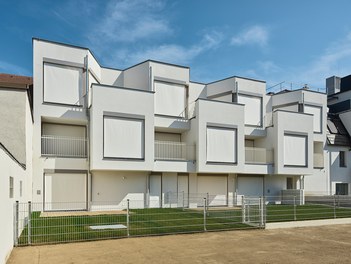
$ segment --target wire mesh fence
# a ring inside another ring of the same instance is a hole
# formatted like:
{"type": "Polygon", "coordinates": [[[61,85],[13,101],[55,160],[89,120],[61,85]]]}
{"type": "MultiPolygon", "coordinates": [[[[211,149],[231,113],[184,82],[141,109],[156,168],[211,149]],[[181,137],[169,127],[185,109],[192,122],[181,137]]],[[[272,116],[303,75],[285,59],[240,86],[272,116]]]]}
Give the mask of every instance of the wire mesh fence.
{"type": "Polygon", "coordinates": [[[15,216],[15,246],[35,244],[45,244],[119,238],[134,236],[144,236],[183,233],[189,233],[220,230],[227,230],[262,227],[255,224],[249,224],[259,218],[261,214],[250,207],[255,207],[257,203],[247,203],[247,212],[250,212],[250,216],[243,223],[242,211],[241,207],[210,207],[206,197],[199,200],[197,206],[192,208],[186,207],[148,208],[144,208],[144,201],[131,201],[127,200],[123,202],[123,209],[116,210],[111,202],[111,210],[109,210],[105,203],[103,210],[91,211],[43,211],[43,203],[16,203],[15,216]]]}
{"type": "Polygon", "coordinates": [[[117,207],[115,202],[107,202],[91,203],[95,205],[84,211],[78,210],[66,210],[62,208],[75,208],[77,203],[62,203],[44,207],[44,203],[16,203],[14,213],[14,244],[17,246],[35,244],[45,244],[95,240],[141,236],[203,232],[208,231],[259,228],[264,228],[266,223],[275,222],[312,220],[321,219],[330,219],[351,217],[351,196],[341,196],[333,195],[300,197],[283,195],[279,196],[253,197],[240,196],[230,199],[221,195],[174,193],[170,193],[161,197],[158,204],[143,200],[131,200],[127,199],[119,202],[117,207]],[[60,208],[60,210],[48,210],[44,208],[60,208]]]}

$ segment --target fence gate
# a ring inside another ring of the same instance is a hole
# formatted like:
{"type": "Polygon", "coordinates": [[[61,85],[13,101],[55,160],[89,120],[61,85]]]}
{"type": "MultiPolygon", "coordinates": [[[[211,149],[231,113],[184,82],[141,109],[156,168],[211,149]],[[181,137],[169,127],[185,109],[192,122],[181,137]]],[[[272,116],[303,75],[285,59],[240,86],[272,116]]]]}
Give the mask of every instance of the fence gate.
{"type": "Polygon", "coordinates": [[[258,197],[244,197],[243,195],[242,200],[242,223],[255,227],[263,228],[265,227],[266,219],[266,210],[265,199],[261,197],[257,198],[258,197]]]}

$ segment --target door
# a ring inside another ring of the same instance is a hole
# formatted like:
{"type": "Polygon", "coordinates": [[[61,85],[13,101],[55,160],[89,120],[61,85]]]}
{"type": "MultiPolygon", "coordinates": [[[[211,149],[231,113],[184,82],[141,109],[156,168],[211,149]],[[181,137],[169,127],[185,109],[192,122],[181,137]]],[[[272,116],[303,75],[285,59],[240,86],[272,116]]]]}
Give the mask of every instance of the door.
{"type": "Polygon", "coordinates": [[[48,211],[53,210],[87,210],[87,174],[83,173],[46,173],[44,176],[44,184],[45,188],[44,193],[44,210],[48,211]]]}
{"type": "Polygon", "coordinates": [[[149,178],[149,207],[152,208],[160,208],[162,204],[162,198],[161,200],[162,194],[162,176],[160,175],[150,175],[149,178]]]}
{"type": "Polygon", "coordinates": [[[189,179],[189,176],[187,175],[178,175],[178,207],[188,207],[189,205],[189,192],[188,194],[189,187],[188,183],[189,179]]]}
{"type": "Polygon", "coordinates": [[[226,206],[227,204],[227,180],[228,178],[226,174],[226,176],[220,175],[213,175],[209,176],[199,176],[197,177],[198,189],[198,194],[199,196],[208,197],[208,205],[211,206],[226,206]]]}

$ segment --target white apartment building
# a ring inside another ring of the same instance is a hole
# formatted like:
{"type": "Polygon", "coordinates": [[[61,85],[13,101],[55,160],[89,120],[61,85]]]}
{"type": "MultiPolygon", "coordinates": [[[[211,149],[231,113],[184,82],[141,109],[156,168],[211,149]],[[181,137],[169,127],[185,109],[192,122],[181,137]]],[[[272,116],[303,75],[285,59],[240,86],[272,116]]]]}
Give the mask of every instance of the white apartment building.
{"type": "Polygon", "coordinates": [[[307,194],[329,189],[326,147],[327,99],[325,94],[303,89],[266,95],[266,82],[234,76],[208,84],[191,81],[189,67],[149,60],[122,70],[107,68],[100,65],[89,49],[33,38],[34,117],[33,138],[33,202],[43,202],[45,210],[77,209],[86,210],[96,210],[112,204],[117,208],[127,199],[140,201],[138,207],[153,207],[170,206],[180,198],[187,201],[186,206],[196,206],[197,200],[190,197],[210,197],[210,205],[232,205],[240,203],[240,196],[280,196],[282,189],[304,189],[307,194]]]}

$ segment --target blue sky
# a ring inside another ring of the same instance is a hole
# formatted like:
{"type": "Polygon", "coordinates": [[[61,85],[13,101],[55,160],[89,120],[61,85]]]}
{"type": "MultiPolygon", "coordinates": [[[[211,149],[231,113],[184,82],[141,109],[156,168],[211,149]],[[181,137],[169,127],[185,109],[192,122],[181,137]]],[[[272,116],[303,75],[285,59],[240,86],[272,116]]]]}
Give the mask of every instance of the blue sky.
{"type": "Polygon", "coordinates": [[[0,1],[1,32],[0,51],[0,72],[28,75],[32,75],[32,36],[86,47],[90,48],[102,65],[122,69],[147,59],[152,59],[189,66],[191,67],[191,81],[208,82],[235,75],[263,80],[267,81],[267,88],[284,81],[288,87],[291,82],[296,89],[306,83],[312,88],[325,88],[325,78],[333,75],[342,76],[351,74],[351,1],[345,0],[330,1],[324,0],[255,0],[221,0],[217,1],[175,0],[79,1],[0,1]]]}

